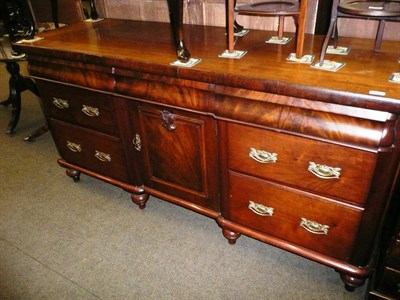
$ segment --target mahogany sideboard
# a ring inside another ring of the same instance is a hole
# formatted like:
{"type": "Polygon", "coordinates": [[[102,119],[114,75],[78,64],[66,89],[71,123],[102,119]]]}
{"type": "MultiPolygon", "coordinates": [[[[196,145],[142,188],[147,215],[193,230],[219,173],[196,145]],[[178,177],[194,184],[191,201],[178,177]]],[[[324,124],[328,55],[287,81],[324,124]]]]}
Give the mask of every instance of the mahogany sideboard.
{"type": "MultiPolygon", "coordinates": [[[[133,202],[144,208],[148,197],[152,195],[215,219],[230,244],[243,234],[331,267],[339,272],[346,288],[352,289],[363,284],[373,271],[373,253],[399,171],[400,85],[388,81],[391,73],[399,70],[400,43],[384,42],[380,53],[373,52],[373,40],[340,38],[351,50],[350,55],[333,58],[347,64],[337,72],[321,71],[304,64],[287,62],[286,57],[294,51],[294,42],[284,45],[264,44],[268,32],[254,30],[236,42],[235,48],[249,51],[242,59],[228,59],[217,56],[226,49],[225,28],[190,25],[184,26],[186,41],[193,56],[201,59],[200,63],[190,68],[171,65],[176,59],[170,28],[167,24],[135,21],[105,19],[97,22],[83,22],[40,35],[44,39],[14,46],[28,54],[29,73],[36,79],[41,95],[44,112],[60,156],[59,163],[77,182],[83,173],[116,185],[131,193],[133,202]]],[[[322,43],[322,36],[306,35],[303,52],[318,55],[322,43]]]]}

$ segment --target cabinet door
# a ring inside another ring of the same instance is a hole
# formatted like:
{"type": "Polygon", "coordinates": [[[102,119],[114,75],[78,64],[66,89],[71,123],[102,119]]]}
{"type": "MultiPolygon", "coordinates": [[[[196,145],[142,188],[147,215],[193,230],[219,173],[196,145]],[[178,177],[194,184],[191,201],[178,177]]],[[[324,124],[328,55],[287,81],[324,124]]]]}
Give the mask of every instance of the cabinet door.
{"type": "Polygon", "coordinates": [[[145,186],[161,192],[210,209],[217,210],[217,178],[216,123],[214,119],[210,117],[182,111],[170,108],[166,108],[150,105],[137,105],[134,112],[129,108],[131,128],[134,128],[132,150],[142,163],[142,176],[145,186]]]}

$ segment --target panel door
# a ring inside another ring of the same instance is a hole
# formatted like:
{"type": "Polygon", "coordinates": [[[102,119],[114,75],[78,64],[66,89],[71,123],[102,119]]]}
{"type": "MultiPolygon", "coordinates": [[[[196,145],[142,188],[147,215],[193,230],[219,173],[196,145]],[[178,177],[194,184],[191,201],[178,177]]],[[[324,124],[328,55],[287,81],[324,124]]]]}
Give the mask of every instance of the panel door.
{"type": "Polygon", "coordinates": [[[158,106],[146,104],[137,104],[135,113],[130,112],[130,121],[134,130],[132,134],[132,148],[142,165],[142,177],[145,186],[192,203],[216,210],[218,206],[217,201],[217,176],[216,123],[213,118],[199,114],[158,106]]]}

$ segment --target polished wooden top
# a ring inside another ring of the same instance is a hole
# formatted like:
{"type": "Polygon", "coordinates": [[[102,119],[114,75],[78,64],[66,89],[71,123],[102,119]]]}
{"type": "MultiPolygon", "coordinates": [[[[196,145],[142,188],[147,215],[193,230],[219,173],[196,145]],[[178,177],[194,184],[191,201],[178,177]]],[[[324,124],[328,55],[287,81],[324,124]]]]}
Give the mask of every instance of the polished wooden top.
{"type": "MultiPolygon", "coordinates": [[[[400,113],[400,84],[387,81],[393,72],[400,72],[400,42],[384,41],[380,53],[372,52],[374,40],[339,37],[339,45],[351,47],[351,51],[347,56],[327,54],[326,59],[346,63],[344,67],[336,72],[317,70],[306,64],[287,62],[286,58],[294,51],[295,44],[293,41],[286,45],[267,44],[263,42],[274,33],[264,31],[252,30],[244,37],[238,39],[234,49],[249,51],[242,59],[230,59],[217,57],[227,48],[225,29],[221,27],[214,27],[187,25],[185,29],[186,43],[193,57],[202,59],[200,63],[191,68],[170,66],[170,63],[176,60],[175,51],[169,24],[122,20],[105,19],[97,22],[84,22],[71,25],[65,28],[41,34],[44,39],[31,43],[27,43],[16,45],[33,59],[44,56],[84,62],[109,68],[109,72],[118,73],[118,69],[128,69],[141,72],[209,83],[214,86],[228,86],[296,97],[400,113]],[[384,92],[385,96],[370,95],[370,91],[384,92]]],[[[324,36],[306,35],[304,53],[316,55],[313,62],[317,62],[324,36]]]]}

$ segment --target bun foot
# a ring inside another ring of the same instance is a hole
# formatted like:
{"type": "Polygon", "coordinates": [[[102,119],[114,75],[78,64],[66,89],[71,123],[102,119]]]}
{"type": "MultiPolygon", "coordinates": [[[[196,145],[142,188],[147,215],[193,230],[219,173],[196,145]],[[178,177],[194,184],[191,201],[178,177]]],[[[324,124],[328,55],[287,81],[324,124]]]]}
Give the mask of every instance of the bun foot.
{"type": "Polygon", "coordinates": [[[82,173],[73,169],[67,169],[66,172],[67,175],[72,178],[74,182],[78,182],[80,179],[80,174],[82,173]]]}
{"type": "Polygon", "coordinates": [[[146,193],[142,193],[144,194],[132,194],[131,197],[132,202],[133,202],[138,205],[140,209],[144,209],[149,198],[149,195],[146,193]]]}
{"type": "Polygon", "coordinates": [[[233,232],[226,229],[222,229],[222,232],[224,236],[228,241],[228,242],[230,245],[234,245],[235,244],[237,239],[239,238],[241,234],[239,233],[233,232]]]}
{"type": "Polygon", "coordinates": [[[359,278],[353,277],[347,274],[341,273],[340,276],[345,285],[345,289],[350,292],[354,291],[355,289],[356,288],[362,286],[365,282],[366,278],[359,278]]]}

